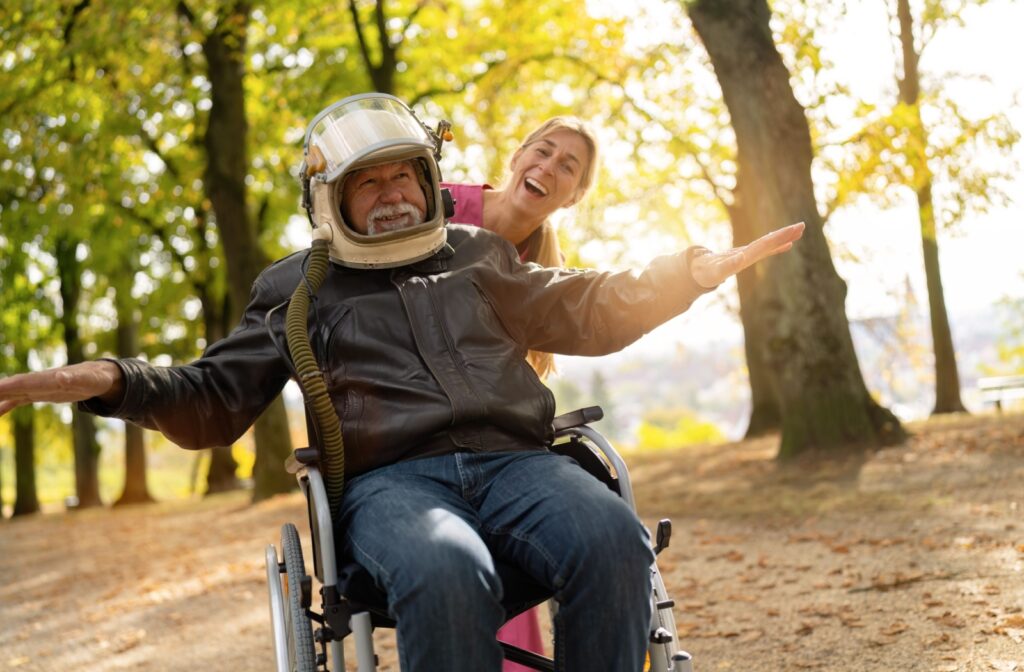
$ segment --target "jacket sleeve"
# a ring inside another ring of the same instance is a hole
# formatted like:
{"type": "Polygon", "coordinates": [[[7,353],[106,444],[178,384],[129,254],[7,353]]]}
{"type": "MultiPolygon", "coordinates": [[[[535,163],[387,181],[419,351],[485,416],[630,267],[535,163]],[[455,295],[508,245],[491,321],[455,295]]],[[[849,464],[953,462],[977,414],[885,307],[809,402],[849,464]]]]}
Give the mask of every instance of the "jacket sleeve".
{"type": "Polygon", "coordinates": [[[82,409],[100,415],[119,418],[162,433],[170,440],[184,448],[196,449],[230,445],[247,429],[280,392],[290,376],[288,365],[275,348],[265,324],[266,313],[283,299],[279,293],[271,291],[261,277],[254,284],[250,302],[239,325],[225,338],[209,347],[200,359],[190,364],[170,367],[157,367],[137,359],[114,360],[124,375],[124,395],[119,405],[107,407],[96,398],[80,403],[82,409]]]}
{"type": "Polygon", "coordinates": [[[656,257],[643,271],[600,272],[592,270],[547,268],[536,265],[504,262],[502,272],[497,281],[484,290],[508,331],[524,347],[534,350],[574,355],[603,355],[620,350],[661,324],[687,310],[698,297],[714,289],[702,287],[695,282],[689,270],[689,260],[697,254],[706,252],[705,248],[693,247],[679,253],[656,257]]]}

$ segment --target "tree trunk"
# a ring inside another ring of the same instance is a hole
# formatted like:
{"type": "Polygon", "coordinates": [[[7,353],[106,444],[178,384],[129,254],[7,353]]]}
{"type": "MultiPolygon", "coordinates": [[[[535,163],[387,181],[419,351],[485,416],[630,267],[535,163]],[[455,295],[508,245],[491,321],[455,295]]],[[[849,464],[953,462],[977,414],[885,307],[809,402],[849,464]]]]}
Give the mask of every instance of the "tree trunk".
{"type": "Polygon", "coordinates": [[[908,0],[897,0],[897,12],[900,28],[900,42],[903,65],[903,76],[897,80],[900,102],[913,108],[914,125],[910,130],[914,140],[910,146],[918,148],[919,154],[912,162],[919,216],[929,306],[935,370],[935,403],[933,414],[966,412],[961,399],[957,365],[940,272],[936,222],[932,194],[933,178],[927,164],[928,139],[918,104],[920,85],[918,64],[920,56],[915,47],[913,33],[913,20],[908,0]]]}
{"type": "Polygon", "coordinates": [[[781,413],[782,433],[779,458],[787,458],[813,451],[850,450],[904,437],[897,418],[871,400],[859,369],[844,308],[846,287],[834,269],[813,193],[810,169],[812,154],[808,123],[789,83],[789,75],[773,42],[769,25],[770,11],[766,0],[697,0],[688,4],[689,14],[711,58],[736,133],[738,154],[736,215],[750,226],[752,238],[794,221],[806,221],[806,234],[791,252],[758,264],[751,293],[752,312],[760,340],[752,344],[764,356],[781,413]]]}
{"type": "Polygon", "coordinates": [[[12,412],[15,452],[16,495],[13,510],[13,516],[36,513],[40,510],[36,487],[35,458],[35,439],[34,422],[35,412],[33,406],[29,404],[18,408],[12,412]]]}
{"type": "MultiPolygon", "coordinates": [[[[60,291],[63,307],[61,318],[69,365],[84,362],[84,353],[77,326],[77,311],[80,292],[80,265],[76,257],[78,241],[68,236],[61,236],[56,243],[57,264],[60,275],[60,291]]],[[[95,437],[93,415],[79,411],[76,405],[72,405],[72,421],[76,492],[79,507],[102,506],[99,490],[98,463],[100,448],[95,437]]]]}
{"type": "Polygon", "coordinates": [[[936,396],[933,414],[967,412],[960,397],[960,385],[955,351],[945,303],[939,263],[939,255],[934,214],[931,197],[931,180],[918,193],[918,198],[924,259],[934,356],[936,396]]]}
{"type": "Polygon", "coordinates": [[[259,501],[278,493],[287,492],[295,488],[297,484],[295,477],[286,471],[283,465],[292,450],[283,396],[279,396],[255,424],[255,442],[264,448],[257,451],[253,472],[254,487],[253,501],[259,501]],[[281,435],[289,437],[287,445],[280,445],[276,443],[281,435]]]}
{"type": "MultiPolygon", "coordinates": [[[[768,369],[759,344],[765,339],[755,318],[754,294],[757,284],[756,269],[749,269],[737,275],[737,284],[740,307],[740,316],[744,334],[744,345],[751,396],[751,413],[745,437],[751,438],[778,430],[781,425],[781,415],[778,402],[771,384],[771,373],[768,369]]],[[[729,211],[733,232],[733,246],[742,246],[754,240],[752,233],[752,222],[748,222],[736,208],[730,207],[729,211]]]]}
{"type": "MultiPolygon", "coordinates": [[[[146,503],[155,501],[148,491],[147,480],[144,430],[136,424],[125,422],[125,473],[123,490],[115,505],[146,503]]],[[[116,302],[118,313],[117,340],[118,356],[125,358],[137,356],[139,351],[138,334],[138,320],[135,309],[130,305],[130,296],[128,290],[123,287],[117,289],[116,302]]]]}
{"type": "MultiPolygon", "coordinates": [[[[207,167],[203,186],[213,206],[226,260],[231,310],[237,320],[248,301],[252,283],[267,262],[260,248],[256,228],[248,212],[245,181],[248,170],[247,147],[247,125],[244,85],[247,25],[249,18],[249,4],[239,1],[223,11],[216,26],[206,37],[203,46],[211,88],[211,108],[204,140],[207,154],[207,167]]],[[[256,459],[266,471],[284,471],[284,459],[292,450],[284,403],[274,402],[256,422],[256,459]]],[[[288,479],[287,487],[277,479],[261,479],[253,498],[259,499],[295,488],[294,480],[288,479]]]]}
{"type": "MultiPolygon", "coordinates": [[[[236,474],[238,465],[232,454],[232,446],[223,446],[210,449],[210,462],[206,477],[206,488],[204,494],[214,494],[239,489],[242,485],[236,474]]],[[[203,286],[199,292],[203,310],[204,330],[207,343],[211,344],[223,338],[227,332],[225,316],[225,304],[230,304],[229,300],[223,301],[218,305],[208,293],[208,288],[203,286]]]]}

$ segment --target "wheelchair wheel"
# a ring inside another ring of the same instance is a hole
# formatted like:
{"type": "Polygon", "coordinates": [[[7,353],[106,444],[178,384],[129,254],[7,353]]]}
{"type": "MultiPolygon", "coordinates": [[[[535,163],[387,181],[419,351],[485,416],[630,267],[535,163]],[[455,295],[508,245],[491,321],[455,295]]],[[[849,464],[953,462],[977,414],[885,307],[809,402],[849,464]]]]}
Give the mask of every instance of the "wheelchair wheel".
{"type": "Polygon", "coordinates": [[[300,541],[296,527],[288,522],[282,528],[282,551],[284,558],[286,579],[284,583],[285,613],[285,630],[289,661],[289,669],[293,672],[316,672],[316,655],[310,618],[306,615],[306,609],[302,602],[301,582],[305,574],[300,541]]]}

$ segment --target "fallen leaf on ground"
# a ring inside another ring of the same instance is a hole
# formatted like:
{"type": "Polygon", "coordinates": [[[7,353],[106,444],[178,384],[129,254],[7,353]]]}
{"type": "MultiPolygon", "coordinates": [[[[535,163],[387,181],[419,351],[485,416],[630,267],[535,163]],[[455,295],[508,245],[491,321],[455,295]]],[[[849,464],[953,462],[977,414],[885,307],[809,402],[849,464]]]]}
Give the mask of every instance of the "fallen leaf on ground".
{"type": "Polygon", "coordinates": [[[998,627],[994,629],[994,633],[1008,636],[1015,642],[1019,644],[1024,643],[1024,629],[998,627]]]}
{"type": "Polygon", "coordinates": [[[866,626],[861,622],[861,618],[857,616],[840,616],[840,620],[843,625],[848,628],[862,628],[866,626]]]}
{"type": "Polygon", "coordinates": [[[965,621],[949,611],[948,611],[939,616],[933,616],[928,618],[931,620],[947,627],[958,628],[962,628],[966,625],[965,621]]]}
{"type": "Polygon", "coordinates": [[[1014,672],[1018,667],[1018,662],[1006,660],[994,660],[990,662],[990,667],[1001,672],[1014,672]]]}
{"type": "Polygon", "coordinates": [[[910,626],[908,624],[897,621],[881,631],[882,634],[893,636],[900,634],[908,630],[910,626]]]}
{"type": "Polygon", "coordinates": [[[740,642],[747,643],[755,641],[761,638],[764,634],[763,630],[757,629],[747,631],[741,634],[738,640],[740,642]]]}
{"type": "Polygon", "coordinates": [[[1007,617],[1004,621],[1000,623],[1000,627],[1019,628],[1024,628],[1024,614],[1015,614],[1007,617]]]}

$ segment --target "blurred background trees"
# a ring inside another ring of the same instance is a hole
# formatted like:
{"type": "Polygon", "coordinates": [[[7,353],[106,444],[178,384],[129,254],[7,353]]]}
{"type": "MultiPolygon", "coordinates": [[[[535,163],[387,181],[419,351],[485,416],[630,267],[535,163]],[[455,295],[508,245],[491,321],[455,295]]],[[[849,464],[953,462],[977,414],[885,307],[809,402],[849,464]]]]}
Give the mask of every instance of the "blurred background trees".
{"type": "MultiPolygon", "coordinates": [[[[728,356],[747,365],[740,377],[705,364],[708,372],[640,385],[631,374],[554,379],[561,409],[604,399],[609,434],[637,443],[717,436],[697,406],[723,404],[723,386],[746,398],[744,432],[782,431],[781,454],[862,447],[901,436],[886,390],[865,385],[845,308],[848,288],[833,264],[848,252],[828,239],[833,214],[855,212],[865,202],[893,209],[907,191],[915,196],[927,281],[932,357],[911,356],[909,346],[892,351],[916,370],[933,362],[934,412],[961,410],[960,377],[942,290],[937,242],[943,229],[1008,202],[1018,132],[1005,109],[969,109],[945,73],[928,70],[923,48],[944,31],[958,29],[982,3],[891,0],[888,13],[897,66],[889,105],[858,99],[829,56],[847,21],[847,5],[746,0],[647,0],[623,7],[610,2],[348,0],[340,3],[83,0],[59,6],[40,4],[1,9],[0,161],[0,375],[101,356],[142,356],[161,364],[187,362],[232,328],[248,299],[250,282],[269,261],[305,245],[307,224],[299,212],[296,173],[304,128],[315,112],[346,95],[375,89],[408,100],[425,120],[452,119],[458,136],[441,166],[447,179],[500,182],[519,138],[552,114],[575,114],[595,123],[605,155],[596,190],[559,226],[570,264],[638,265],[657,252],[699,242],[724,249],[801,218],[810,228],[796,254],[768,262],[706,301],[721,312],[738,315],[745,345],[728,356]]],[[[84,506],[101,504],[103,453],[122,461],[118,501],[147,502],[155,493],[147,477],[147,448],[163,450],[164,440],[65,409],[26,409],[0,421],[0,492],[13,493],[16,513],[35,510],[36,465],[63,463],[75,481],[62,492],[84,506]]],[[[256,424],[248,450],[226,445],[202,459],[201,492],[231,489],[251,477],[257,499],[294,486],[280,464],[303,432],[280,400],[256,424]]]]}

